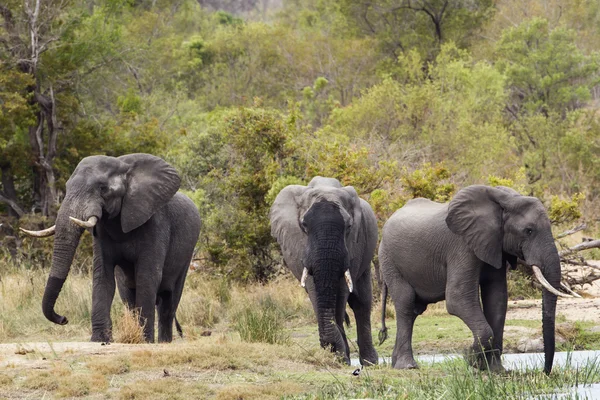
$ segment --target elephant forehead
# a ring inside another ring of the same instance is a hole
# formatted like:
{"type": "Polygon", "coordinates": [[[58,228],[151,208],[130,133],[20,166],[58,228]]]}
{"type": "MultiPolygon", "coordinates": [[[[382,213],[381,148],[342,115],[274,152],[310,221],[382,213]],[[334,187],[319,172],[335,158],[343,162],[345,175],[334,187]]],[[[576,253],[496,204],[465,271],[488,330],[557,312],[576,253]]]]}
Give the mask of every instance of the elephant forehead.
{"type": "Polygon", "coordinates": [[[343,190],[336,188],[327,188],[321,187],[310,190],[305,193],[306,198],[305,204],[309,209],[314,203],[324,201],[330,202],[335,204],[346,209],[350,209],[352,206],[352,200],[347,192],[343,190]]]}

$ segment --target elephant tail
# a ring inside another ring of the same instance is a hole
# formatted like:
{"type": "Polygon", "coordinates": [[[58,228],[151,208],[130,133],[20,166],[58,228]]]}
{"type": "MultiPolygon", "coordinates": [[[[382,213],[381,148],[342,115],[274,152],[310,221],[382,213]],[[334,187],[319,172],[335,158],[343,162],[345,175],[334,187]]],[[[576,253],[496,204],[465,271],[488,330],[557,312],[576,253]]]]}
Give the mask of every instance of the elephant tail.
{"type": "Polygon", "coordinates": [[[388,336],[387,329],[385,321],[386,307],[388,292],[388,287],[384,282],[382,286],[381,300],[382,304],[381,319],[381,324],[382,326],[379,332],[378,339],[379,337],[379,345],[384,343],[388,336]]]}
{"type": "Polygon", "coordinates": [[[175,321],[176,329],[180,337],[183,338],[183,333],[182,328],[179,322],[178,321],[176,316],[174,317],[175,321]]]}

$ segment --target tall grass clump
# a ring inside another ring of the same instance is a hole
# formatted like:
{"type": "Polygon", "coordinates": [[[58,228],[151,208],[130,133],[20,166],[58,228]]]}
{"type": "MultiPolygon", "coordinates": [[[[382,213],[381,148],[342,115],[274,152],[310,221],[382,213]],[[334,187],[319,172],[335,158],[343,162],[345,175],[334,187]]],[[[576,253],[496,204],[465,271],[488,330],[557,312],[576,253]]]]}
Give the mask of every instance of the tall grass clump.
{"type": "Polygon", "coordinates": [[[266,295],[257,302],[246,302],[244,306],[233,314],[233,325],[235,330],[239,333],[242,340],[249,342],[259,342],[273,344],[288,344],[291,338],[285,328],[285,313],[279,304],[275,302],[270,295],[266,295]]]}
{"type": "Polygon", "coordinates": [[[135,310],[130,310],[128,307],[124,306],[114,322],[114,330],[113,328],[114,339],[117,343],[138,344],[145,342],[143,329],[145,328],[139,324],[139,311],[135,310]]]}

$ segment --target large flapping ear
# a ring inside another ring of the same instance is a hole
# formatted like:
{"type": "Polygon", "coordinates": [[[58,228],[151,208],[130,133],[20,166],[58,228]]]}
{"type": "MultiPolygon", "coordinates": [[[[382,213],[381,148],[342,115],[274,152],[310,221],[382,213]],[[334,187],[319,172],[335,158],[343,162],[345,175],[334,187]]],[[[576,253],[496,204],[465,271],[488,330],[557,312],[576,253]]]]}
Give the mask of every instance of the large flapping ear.
{"type": "Polygon", "coordinates": [[[461,235],[479,259],[496,268],[502,268],[503,222],[503,206],[513,194],[501,189],[478,185],[473,185],[460,190],[449,204],[448,213],[446,220],[446,224],[453,233],[461,235]]]}
{"type": "Polygon", "coordinates": [[[349,193],[353,200],[353,210],[347,210],[352,213],[353,221],[351,229],[351,238],[354,243],[358,242],[359,234],[360,230],[362,226],[362,208],[360,198],[355,190],[352,186],[347,186],[343,188],[349,193]]]}
{"type": "MultiPolygon", "coordinates": [[[[303,251],[306,246],[306,236],[302,231],[300,224],[301,203],[303,194],[308,190],[313,190],[301,185],[289,185],[280,191],[272,205],[269,214],[271,226],[271,235],[276,239],[280,246],[285,260],[294,260],[299,265],[302,258],[303,251]]],[[[287,265],[291,267],[294,274],[302,272],[300,270],[296,271],[293,265],[287,265]]],[[[296,276],[300,280],[300,275],[296,276]]]]}
{"type": "Polygon", "coordinates": [[[118,157],[118,159],[132,166],[127,173],[127,188],[121,210],[121,223],[123,232],[127,233],[137,228],[149,220],[154,213],[167,204],[176,193],[180,185],[180,178],[175,169],[161,158],[148,154],[137,153],[118,157]]]}

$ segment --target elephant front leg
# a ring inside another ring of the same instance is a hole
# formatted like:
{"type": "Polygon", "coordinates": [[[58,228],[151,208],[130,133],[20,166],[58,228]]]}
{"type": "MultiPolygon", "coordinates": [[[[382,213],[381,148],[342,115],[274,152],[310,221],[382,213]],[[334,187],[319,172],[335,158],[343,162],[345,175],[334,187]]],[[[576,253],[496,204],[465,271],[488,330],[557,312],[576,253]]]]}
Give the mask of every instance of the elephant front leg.
{"type": "Polygon", "coordinates": [[[110,311],[115,291],[114,263],[111,262],[107,254],[103,254],[101,247],[95,240],[94,245],[94,256],[92,300],[92,331],[91,342],[112,342],[112,322],[110,316],[110,311]]]}
{"type": "Polygon", "coordinates": [[[458,317],[464,322],[473,333],[474,341],[472,347],[469,351],[468,358],[472,365],[480,369],[493,369],[499,364],[495,363],[491,364],[488,361],[494,351],[494,332],[485,317],[481,307],[479,292],[479,280],[476,281],[468,280],[461,281],[457,278],[449,278],[446,293],[446,306],[449,313],[458,317]]]}
{"type": "Polygon", "coordinates": [[[371,324],[372,294],[370,270],[357,280],[353,291],[348,298],[348,302],[354,313],[356,320],[357,338],[359,350],[360,361],[361,365],[374,365],[378,364],[378,354],[374,347],[372,339],[371,324]]]}
{"type": "Polygon", "coordinates": [[[482,269],[481,280],[481,297],[484,315],[493,332],[493,336],[492,351],[486,355],[487,362],[492,370],[502,371],[501,357],[503,349],[503,334],[507,309],[507,305],[508,299],[506,275],[507,271],[505,267],[500,269],[488,268],[482,269]]]}
{"type": "Polygon", "coordinates": [[[397,328],[396,339],[392,356],[392,366],[396,369],[409,369],[418,368],[418,365],[413,356],[412,343],[412,338],[414,322],[417,316],[415,312],[415,307],[416,295],[414,289],[401,275],[395,268],[386,268],[384,278],[395,307],[397,328]]]}

